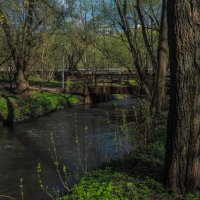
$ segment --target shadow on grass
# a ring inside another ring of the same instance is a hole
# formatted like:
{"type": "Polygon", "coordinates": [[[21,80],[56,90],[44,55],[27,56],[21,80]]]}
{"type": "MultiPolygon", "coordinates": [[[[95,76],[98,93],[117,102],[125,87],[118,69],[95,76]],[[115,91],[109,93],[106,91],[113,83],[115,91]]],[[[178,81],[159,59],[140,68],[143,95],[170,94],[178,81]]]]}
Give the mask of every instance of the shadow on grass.
{"type": "Polygon", "coordinates": [[[103,169],[105,167],[111,167],[112,170],[120,172],[123,172],[133,177],[147,177],[152,178],[157,181],[162,182],[163,180],[163,168],[164,164],[165,146],[165,141],[166,137],[165,130],[164,128],[158,135],[155,140],[150,143],[147,147],[141,148],[132,152],[123,159],[121,160],[112,161],[110,164],[107,164],[103,165],[103,169]]]}
{"type": "MultiPolygon", "coordinates": [[[[4,95],[0,95],[6,100],[7,108],[7,117],[8,118],[4,119],[5,121],[4,123],[10,126],[12,126],[14,121],[14,108],[13,104],[9,98],[11,96],[4,95]]],[[[3,116],[2,119],[3,120],[3,116]]]]}
{"type": "Polygon", "coordinates": [[[154,158],[150,156],[149,157],[148,159],[147,157],[137,154],[139,155],[133,155],[128,158],[125,159],[120,161],[114,161],[109,164],[109,168],[110,167],[114,170],[120,172],[124,172],[129,175],[135,177],[147,177],[147,176],[154,179],[158,181],[162,181],[163,163],[163,162],[154,158]]]}
{"type": "Polygon", "coordinates": [[[7,118],[7,122],[9,125],[13,125],[14,119],[14,108],[13,104],[10,100],[9,97],[5,97],[5,98],[7,102],[8,114],[7,118]]]}

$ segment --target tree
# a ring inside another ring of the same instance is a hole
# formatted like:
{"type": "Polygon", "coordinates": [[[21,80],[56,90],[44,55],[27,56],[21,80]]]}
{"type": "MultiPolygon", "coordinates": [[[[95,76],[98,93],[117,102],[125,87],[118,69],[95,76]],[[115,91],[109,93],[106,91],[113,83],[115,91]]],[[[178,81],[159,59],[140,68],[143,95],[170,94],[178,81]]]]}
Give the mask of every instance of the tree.
{"type": "Polygon", "coordinates": [[[53,30],[60,18],[60,13],[55,12],[54,5],[56,8],[56,3],[53,1],[42,0],[38,1],[32,0],[21,0],[13,1],[10,0],[6,1],[0,1],[0,25],[3,29],[6,40],[5,44],[9,50],[9,58],[11,59],[15,69],[15,79],[17,88],[21,91],[26,90],[29,86],[28,77],[26,73],[28,68],[30,67],[35,49],[39,45],[40,39],[40,33],[49,30],[53,30]],[[54,15],[54,20],[52,20],[52,15],[54,15]]]}
{"type": "Polygon", "coordinates": [[[155,42],[150,43],[151,37],[149,36],[153,36],[152,31],[149,35],[149,29],[152,30],[152,27],[148,27],[149,23],[144,20],[144,17],[141,11],[141,6],[139,1],[133,1],[125,0],[121,1],[119,0],[115,0],[116,8],[118,12],[119,16],[118,25],[119,23],[119,29],[123,30],[128,42],[130,51],[132,55],[137,74],[140,82],[145,92],[148,99],[151,99],[152,95],[152,85],[149,81],[149,77],[146,76],[146,71],[147,71],[144,66],[144,61],[142,53],[142,47],[146,47],[148,53],[151,61],[153,71],[155,71],[156,65],[157,67],[157,62],[156,58],[154,54],[154,44],[155,42]],[[143,22],[141,28],[140,25],[139,21],[143,22]],[[142,38],[139,36],[143,36],[142,38]]]}
{"type": "Polygon", "coordinates": [[[168,31],[167,18],[167,0],[163,0],[162,9],[161,23],[160,26],[159,37],[157,53],[157,58],[158,64],[157,68],[155,85],[153,94],[151,106],[152,108],[152,112],[158,114],[160,113],[162,106],[166,93],[166,78],[168,66],[168,42],[167,35],[168,31]]]}
{"type": "Polygon", "coordinates": [[[61,57],[62,56],[60,52],[61,52],[61,41],[59,41],[58,34],[50,34],[47,32],[48,33],[43,33],[41,36],[40,45],[37,51],[36,50],[37,55],[33,56],[36,58],[35,65],[34,69],[38,71],[40,76],[41,77],[43,81],[49,81],[53,79],[54,77],[55,71],[59,69],[61,57]]]}
{"type": "MultiPolygon", "coordinates": [[[[29,0],[31,1],[28,1],[26,7],[27,5],[26,23],[24,23],[24,28],[23,26],[22,30],[26,29],[26,37],[23,42],[26,46],[27,47],[22,47],[17,53],[17,46],[22,45],[18,44],[20,36],[20,35],[16,34],[12,35],[12,31],[13,31],[12,26],[11,28],[13,21],[11,20],[14,18],[17,10],[21,6],[19,2],[19,7],[14,7],[14,6],[18,6],[13,4],[13,8],[14,8],[12,14],[11,12],[12,19],[9,19],[8,18],[9,14],[8,13],[8,9],[6,13],[5,11],[8,7],[8,6],[12,6],[10,4],[6,4],[3,8],[5,8],[5,10],[3,10],[1,4],[0,13],[0,14],[2,18],[1,24],[5,34],[7,43],[9,47],[12,58],[16,68],[16,79],[18,88],[23,90],[24,89],[28,88],[29,84],[24,75],[24,70],[30,56],[30,50],[32,37],[33,25],[33,15],[34,1],[29,0]],[[19,56],[20,52],[24,52],[21,55],[20,54],[19,56]],[[14,38],[16,37],[17,39],[14,38]]],[[[13,27],[17,27],[16,29],[18,29],[22,27],[19,27],[18,28],[17,20],[16,22],[13,26],[13,27]]],[[[22,13],[20,14],[24,15],[26,14],[22,13]]]]}
{"type": "Polygon", "coordinates": [[[115,0],[117,8],[120,18],[120,24],[127,38],[127,40],[130,46],[130,50],[132,53],[138,75],[142,86],[145,90],[148,97],[151,101],[151,108],[152,114],[159,113],[161,110],[162,105],[166,92],[166,78],[168,62],[168,53],[167,30],[167,0],[163,0],[162,7],[162,12],[158,12],[155,10],[160,10],[160,1],[156,1],[152,0],[148,1],[142,0],[128,1],[130,0],[122,0],[124,1],[115,0]],[[149,67],[153,73],[152,81],[147,81],[150,77],[146,75],[149,67]],[[146,56],[140,51],[145,49],[146,56]],[[141,66],[145,64],[141,60],[146,60],[145,67],[141,66]],[[136,42],[138,38],[139,38],[139,42],[136,42]],[[160,19],[160,13],[162,14],[160,19]],[[144,67],[144,70],[140,69],[144,67]],[[136,27],[139,25],[139,28],[136,27]],[[144,56],[146,59],[143,59],[144,56]]]}
{"type": "Polygon", "coordinates": [[[131,54],[126,45],[120,40],[118,35],[116,34],[117,35],[107,36],[103,36],[99,37],[99,39],[97,45],[98,50],[100,51],[104,60],[106,60],[106,61],[110,67],[115,67],[117,66],[124,67],[130,71],[130,72],[133,71],[132,62],[132,58],[131,54]],[[112,47],[115,46],[115,48],[112,47]],[[110,62],[110,66],[109,64],[110,62]]]}
{"type": "Polygon", "coordinates": [[[168,32],[169,44],[170,72],[171,80],[170,105],[168,121],[167,132],[166,154],[165,159],[165,185],[177,192],[183,194],[189,192],[195,192],[200,189],[200,111],[200,32],[200,25],[199,21],[200,15],[200,4],[199,0],[184,1],[182,0],[176,0],[172,1],[168,1],[168,24],[169,34],[168,32]]]}
{"type": "Polygon", "coordinates": [[[73,73],[78,71],[78,65],[81,61],[87,49],[90,42],[89,41],[87,36],[85,36],[86,32],[82,29],[76,26],[75,27],[71,27],[68,31],[66,41],[65,49],[65,53],[67,58],[67,62],[68,70],[73,73]]]}

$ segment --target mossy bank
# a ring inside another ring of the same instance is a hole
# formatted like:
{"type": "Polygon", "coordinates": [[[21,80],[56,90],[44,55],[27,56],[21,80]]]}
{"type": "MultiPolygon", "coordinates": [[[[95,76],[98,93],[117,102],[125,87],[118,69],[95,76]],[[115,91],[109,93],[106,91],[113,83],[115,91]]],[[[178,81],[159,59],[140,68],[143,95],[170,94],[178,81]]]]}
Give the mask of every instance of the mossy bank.
{"type": "Polygon", "coordinates": [[[10,124],[18,122],[26,121],[26,120],[40,116],[51,112],[69,107],[73,105],[76,105],[81,103],[80,97],[76,95],[62,94],[47,92],[31,91],[27,97],[23,97],[20,95],[15,95],[4,90],[0,90],[0,123],[4,125],[6,124],[10,124]]]}
{"type": "MultiPolygon", "coordinates": [[[[54,111],[67,108],[74,105],[83,104],[87,104],[86,98],[79,95],[75,95],[60,93],[56,93],[44,91],[30,91],[28,96],[25,97],[20,95],[14,94],[4,89],[0,89],[0,125],[8,125],[19,122],[22,122],[32,118],[35,118],[54,111]]],[[[118,94],[114,95],[109,95],[109,98],[104,99],[99,97],[99,102],[98,98],[92,99],[89,104],[98,103],[105,101],[122,99],[131,98],[132,96],[118,94]]]]}

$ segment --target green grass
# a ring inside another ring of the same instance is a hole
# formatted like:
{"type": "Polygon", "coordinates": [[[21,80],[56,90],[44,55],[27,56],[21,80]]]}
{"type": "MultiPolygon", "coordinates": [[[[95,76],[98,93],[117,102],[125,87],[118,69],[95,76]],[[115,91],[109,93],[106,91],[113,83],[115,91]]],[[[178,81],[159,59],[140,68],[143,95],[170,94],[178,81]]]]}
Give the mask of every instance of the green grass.
{"type": "Polygon", "coordinates": [[[78,104],[79,102],[78,96],[74,95],[64,94],[59,94],[47,92],[42,92],[34,91],[26,98],[25,99],[18,95],[15,95],[7,93],[1,89],[0,94],[0,117],[2,122],[3,120],[3,123],[13,123],[22,121],[35,117],[37,117],[50,112],[68,107],[69,106],[78,104]]]}

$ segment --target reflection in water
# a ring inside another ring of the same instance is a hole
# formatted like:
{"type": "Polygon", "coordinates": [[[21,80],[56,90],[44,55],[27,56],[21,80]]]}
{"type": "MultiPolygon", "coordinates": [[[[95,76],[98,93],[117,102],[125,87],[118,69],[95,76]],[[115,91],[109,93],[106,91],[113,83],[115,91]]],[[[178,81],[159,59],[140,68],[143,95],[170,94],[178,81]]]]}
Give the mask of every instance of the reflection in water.
{"type": "Polygon", "coordinates": [[[62,163],[66,163],[69,171],[74,172],[78,170],[80,174],[95,167],[103,162],[118,158],[130,150],[131,145],[122,131],[119,125],[123,120],[124,115],[130,120],[133,113],[131,106],[135,104],[134,100],[124,100],[122,101],[113,101],[108,103],[104,103],[94,106],[81,106],[62,111],[56,112],[36,120],[17,125],[12,128],[1,128],[0,133],[0,194],[5,194],[19,198],[20,192],[19,185],[21,176],[23,178],[25,199],[34,200],[44,200],[49,198],[39,187],[36,170],[38,163],[41,163],[44,174],[42,178],[45,183],[51,188],[56,187],[61,185],[53,163],[51,154],[48,150],[52,147],[51,140],[51,133],[53,133],[56,148],[58,156],[61,156],[62,163]]]}

